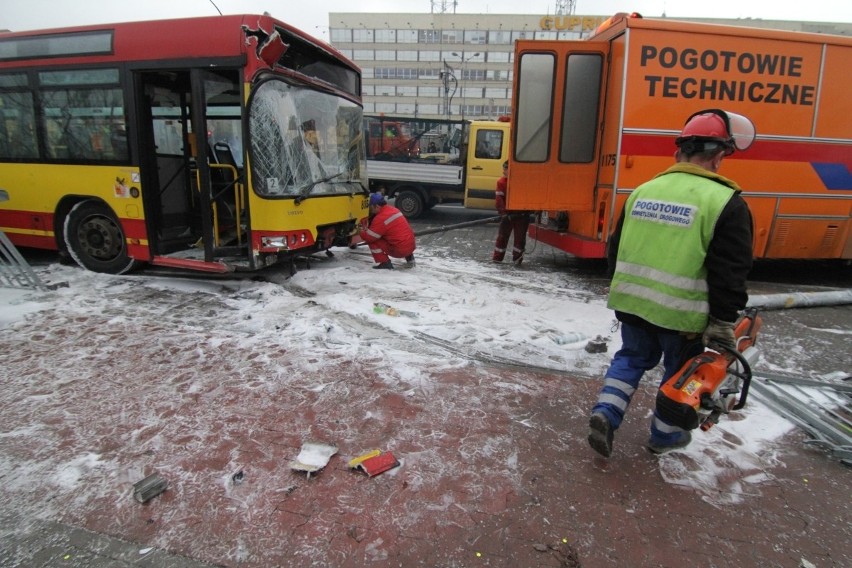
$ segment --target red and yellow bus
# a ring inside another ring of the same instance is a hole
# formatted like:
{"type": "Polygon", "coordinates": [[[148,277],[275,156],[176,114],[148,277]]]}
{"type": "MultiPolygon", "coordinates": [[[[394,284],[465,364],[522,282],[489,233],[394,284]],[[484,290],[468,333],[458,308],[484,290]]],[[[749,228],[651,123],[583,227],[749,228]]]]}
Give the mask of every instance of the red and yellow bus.
{"type": "Polygon", "coordinates": [[[757,139],[751,148],[726,158],[719,173],[739,183],[753,215],[755,258],[852,259],[852,89],[852,37],[648,19],[622,14],[610,19],[587,41],[517,41],[515,48],[513,131],[508,207],[542,212],[530,229],[531,237],[579,257],[604,258],[606,243],[630,191],[674,163],[674,140],[691,113],[706,108],[720,108],[749,117],[756,125],[757,139]]]}
{"type": "Polygon", "coordinates": [[[18,246],[60,250],[89,270],[122,274],[143,263],[213,272],[257,269],[348,243],[358,222],[367,216],[367,185],[362,117],[360,70],[335,49],[267,15],[241,15],[125,23],[0,34],[0,188],[9,199],[0,203],[0,229],[18,246]]]}

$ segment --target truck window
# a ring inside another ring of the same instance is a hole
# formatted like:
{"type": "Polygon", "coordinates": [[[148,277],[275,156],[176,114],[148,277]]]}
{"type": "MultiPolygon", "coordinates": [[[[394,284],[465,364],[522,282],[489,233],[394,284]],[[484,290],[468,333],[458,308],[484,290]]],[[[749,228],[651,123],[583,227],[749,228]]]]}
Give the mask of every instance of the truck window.
{"type": "Polygon", "coordinates": [[[551,130],[555,55],[543,53],[524,53],[521,58],[519,69],[520,76],[517,109],[515,148],[515,159],[524,162],[544,162],[548,159],[549,135],[551,130]]]}
{"type": "Polygon", "coordinates": [[[485,129],[477,131],[476,138],[475,157],[483,159],[500,159],[503,145],[503,131],[499,130],[490,130],[485,129]]]}
{"type": "Polygon", "coordinates": [[[563,118],[561,128],[560,161],[566,163],[588,163],[593,161],[597,129],[597,121],[603,60],[600,54],[572,54],[567,58],[564,91],[563,118]]]}

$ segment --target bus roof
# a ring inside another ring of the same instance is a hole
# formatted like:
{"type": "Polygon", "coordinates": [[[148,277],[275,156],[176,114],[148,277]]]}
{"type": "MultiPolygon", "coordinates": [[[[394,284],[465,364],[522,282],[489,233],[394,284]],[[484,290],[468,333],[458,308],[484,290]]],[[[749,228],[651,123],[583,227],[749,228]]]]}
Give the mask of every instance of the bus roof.
{"type": "Polygon", "coordinates": [[[6,69],[33,65],[42,60],[51,65],[60,65],[66,63],[100,63],[120,61],[137,61],[241,56],[251,47],[246,39],[272,33],[277,30],[285,36],[285,42],[296,39],[307,44],[356,70],[357,66],[333,47],[320,40],[268,15],[242,14],[188,18],[126,22],[13,32],[0,32],[0,68],[6,69]],[[244,26],[248,33],[241,32],[244,26]]]}

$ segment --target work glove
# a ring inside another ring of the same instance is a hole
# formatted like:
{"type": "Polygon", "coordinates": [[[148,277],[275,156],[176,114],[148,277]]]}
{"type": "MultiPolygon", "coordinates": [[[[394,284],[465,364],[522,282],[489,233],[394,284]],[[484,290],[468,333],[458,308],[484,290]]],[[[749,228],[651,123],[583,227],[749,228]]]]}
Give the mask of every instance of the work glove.
{"type": "Polygon", "coordinates": [[[708,324],[703,333],[703,344],[710,347],[719,346],[731,351],[736,351],[736,338],[734,333],[735,323],[722,321],[710,315],[708,324]]]}

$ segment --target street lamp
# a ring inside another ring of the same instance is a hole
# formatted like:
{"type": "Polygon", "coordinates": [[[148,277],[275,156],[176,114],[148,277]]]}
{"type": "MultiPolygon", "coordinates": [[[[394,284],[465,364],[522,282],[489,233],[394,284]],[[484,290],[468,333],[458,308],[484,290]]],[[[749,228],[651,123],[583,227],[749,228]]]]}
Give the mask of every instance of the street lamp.
{"type": "Polygon", "coordinates": [[[444,91],[444,98],[445,112],[447,116],[447,120],[450,120],[451,116],[451,102],[452,98],[455,93],[458,86],[458,83],[451,67],[447,64],[446,60],[443,60],[443,68],[439,75],[443,83],[444,91]],[[450,83],[453,84],[452,96],[450,93],[450,83]]]}
{"type": "Polygon", "coordinates": [[[480,52],[474,53],[467,58],[464,58],[462,54],[455,52],[450,53],[457,57],[461,60],[460,69],[461,81],[460,85],[461,91],[461,97],[462,101],[461,106],[461,117],[463,121],[464,119],[465,107],[466,105],[464,89],[464,68],[465,64],[474,58],[481,56],[480,52]]]}

